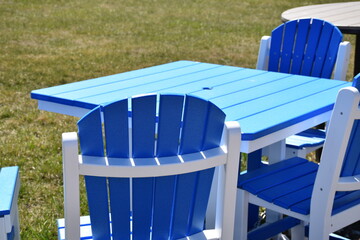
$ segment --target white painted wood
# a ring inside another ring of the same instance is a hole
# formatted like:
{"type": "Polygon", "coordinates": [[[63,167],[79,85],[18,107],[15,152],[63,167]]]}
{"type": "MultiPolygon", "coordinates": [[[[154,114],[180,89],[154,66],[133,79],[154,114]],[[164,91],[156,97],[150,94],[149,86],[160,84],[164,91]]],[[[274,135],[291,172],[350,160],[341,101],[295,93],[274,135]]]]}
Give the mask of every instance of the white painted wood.
{"type": "Polygon", "coordinates": [[[346,76],[350,59],[351,47],[351,43],[347,41],[343,41],[345,42],[340,43],[337,55],[337,58],[336,63],[334,69],[334,74],[333,79],[342,80],[346,81],[346,76]]]}
{"type": "Polygon", "coordinates": [[[7,238],[7,234],[5,224],[5,219],[2,217],[0,217],[0,239],[2,239],[6,240],[7,238]]]}
{"type": "Polygon", "coordinates": [[[227,159],[226,160],[227,154],[225,150],[220,147],[198,153],[182,155],[177,157],[155,158],[149,158],[125,159],[101,157],[83,156],[79,155],[79,173],[82,175],[88,175],[104,177],[106,176],[111,177],[148,177],[163,176],[181,174],[191,171],[197,171],[209,167],[215,167],[226,163],[227,159]],[[181,159],[187,159],[188,161],[182,163],[181,159]],[[162,165],[157,165],[158,162],[163,163],[162,165]],[[146,163],[146,165],[142,165],[142,163],[146,163]],[[209,165],[209,159],[211,159],[210,163],[209,165]]]}
{"type": "Polygon", "coordinates": [[[63,114],[67,115],[81,118],[82,117],[92,109],[90,109],[82,108],[68,105],[51,102],[40,100],[38,102],[38,109],[46,111],[48,111],[63,114]]]}
{"type": "Polygon", "coordinates": [[[64,133],[62,136],[63,160],[63,170],[64,192],[64,203],[65,223],[66,231],[65,235],[66,239],[80,239],[80,202],[79,183],[78,148],[78,139],[76,133],[64,133]]]}
{"type": "Polygon", "coordinates": [[[235,226],[236,226],[234,234],[234,239],[237,240],[246,240],[247,238],[248,224],[248,217],[249,197],[249,193],[243,190],[239,189],[237,191],[237,200],[236,209],[235,226]]]}
{"type": "Polygon", "coordinates": [[[268,68],[269,60],[269,54],[271,41],[271,37],[269,36],[264,36],[261,38],[260,45],[258,55],[257,66],[256,64],[256,69],[265,70],[269,69],[268,68]]]}
{"type": "MultiPolygon", "coordinates": [[[[239,165],[239,157],[241,141],[241,133],[240,128],[238,122],[226,122],[225,124],[227,131],[227,158],[226,165],[224,165],[225,171],[225,179],[224,185],[219,187],[224,189],[224,193],[223,202],[219,202],[220,208],[224,210],[216,212],[218,216],[222,216],[221,239],[227,239],[232,240],[233,238],[235,215],[236,202],[237,186],[237,181],[239,165]]],[[[215,225],[218,226],[218,218],[215,225]]]]}

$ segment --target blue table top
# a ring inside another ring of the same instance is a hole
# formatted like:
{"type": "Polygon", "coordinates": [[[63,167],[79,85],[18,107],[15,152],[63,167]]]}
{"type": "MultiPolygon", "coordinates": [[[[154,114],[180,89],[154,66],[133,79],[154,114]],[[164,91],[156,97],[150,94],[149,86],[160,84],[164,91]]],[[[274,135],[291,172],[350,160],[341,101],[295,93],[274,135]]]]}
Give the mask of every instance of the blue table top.
{"type": "Polygon", "coordinates": [[[240,122],[243,140],[253,140],[277,131],[315,116],[332,110],[338,90],[344,87],[351,86],[351,83],[342,81],[264,71],[237,67],[189,61],[178,61],[170,63],[128,72],[47,88],[31,91],[31,97],[40,101],[55,103],[62,105],[91,109],[99,105],[136,95],[148,93],[172,93],[189,94],[210,100],[222,109],[227,114],[227,120],[235,120],[240,122]]]}

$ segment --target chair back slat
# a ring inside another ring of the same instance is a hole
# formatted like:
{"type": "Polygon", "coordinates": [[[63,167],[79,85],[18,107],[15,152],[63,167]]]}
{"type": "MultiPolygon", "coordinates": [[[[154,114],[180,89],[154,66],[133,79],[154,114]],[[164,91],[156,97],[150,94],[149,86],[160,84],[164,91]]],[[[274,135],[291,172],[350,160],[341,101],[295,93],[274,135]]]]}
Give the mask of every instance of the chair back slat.
{"type": "MultiPolygon", "coordinates": [[[[126,99],[103,106],[94,110],[78,122],[80,145],[82,154],[92,156],[106,156],[110,158],[133,158],[135,163],[147,164],[147,158],[176,156],[180,154],[194,153],[202,156],[198,152],[220,146],[225,119],[225,115],[221,110],[211,103],[192,96],[166,95],[158,96],[154,94],[126,99]],[[102,123],[102,112],[104,127],[102,123]]],[[[85,176],[85,179],[92,230],[95,239],[109,239],[111,231],[112,239],[133,239],[173,239],[185,237],[203,230],[205,215],[214,171],[212,167],[205,170],[173,176],[142,178],[112,178],[85,176]],[[129,220],[132,215],[132,228],[129,220]],[[112,228],[110,232],[110,230],[110,219],[112,228]]],[[[192,161],[183,156],[182,161],[192,161]]]]}
{"type": "Polygon", "coordinates": [[[221,137],[224,129],[223,128],[224,122],[226,117],[223,111],[213,104],[209,104],[208,113],[207,119],[208,119],[204,135],[204,140],[202,150],[205,150],[213,148],[219,146],[220,144],[221,137]]]}
{"type": "Polygon", "coordinates": [[[322,71],[322,67],[324,62],[327,50],[329,46],[329,43],[331,35],[332,29],[331,25],[325,22],[321,30],[321,34],[319,40],[317,44],[318,47],[316,48],[312,70],[312,76],[320,77],[322,71]]]}
{"type": "Polygon", "coordinates": [[[283,38],[287,40],[282,42],[282,46],[280,69],[280,72],[284,72],[288,73],[290,71],[292,56],[293,58],[293,48],[295,40],[297,28],[297,22],[292,21],[285,25],[283,36],[283,38]]]}
{"type": "Polygon", "coordinates": [[[112,234],[113,240],[130,240],[131,233],[130,230],[130,223],[129,219],[131,215],[130,202],[130,179],[126,178],[109,178],[108,180],[110,193],[111,193],[109,197],[110,201],[111,216],[112,226],[112,234]]]}
{"type": "Polygon", "coordinates": [[[153,157],[155,149],[155,135],[156,113],[156,95],[150,95],[148,96],[133,98],[131,106],[132,114],[132,156],[135,158],[140,158],[153,157]]]}
{"type": "Polygon", "coordinates": [[[182,117],[182,110],[184,102],[184,97],[177,95],[161,95],[160,97],[159,116],[158,135],[156,155],[159,157],[173,156],[178,154],[179,146],[180,132],[182,117]]]}
{"type": "Polygon", "coordinates": [[[154,178],[133,178],[132,181],[132,205],[133,227],[133,240],[139,240],[150,239],[152,220],[153,193],[154,183],[154,178]]]}
{"type": "Polygon", "coordinates": [[[284,23],[273,30],[271,35],[271,39],[269,55],[269,61],[268,70],[271,71],[278,72],[279,70],[279,65],[281,57],[281,51],[283,35],[283,31],[285,27],[284,23]]]}
{"type": "Polygon", "coordinates": [[[322,21],[316,20],[318,19],[313,19],[311,25],[310,23],[309,35],[307,36],[305,53],[302,66],[301,75],[310,76],[311,76],[312,71],[313,67],[313,64],[321,33],[322,25],[322,21]]]}
{"type": "Polygon", "coordinates": [[[298,28],[297,32],[298,36],[303,36],[301,37],[297,37],[296,40],[294,47],[294,51],[292,61],[290,73],[295,74],[300,74],[302,68],[304,55],[305,53],[307,40],[309,32],[310,26],[310,19],[305,19],[303,20],[298,22],[298,28]]]}
{"type": "Polygon", "coordinates": [[[173,209],[173,205],[174,201],[175,193],[174,191],[177,177],[175,176],[167,176],[163,177],[158,177],[155,179],[154,198],[154,207],[153,222],[152,235],[153,239],[169,239],[171,235],[171,230],[173,222],[172,223],[173,209]]]}
{"type": "Polygon", "coordinates": [[[101,113],[100,106],[88,114],[78,122],[78,131],[80,142],[81,154],[91,156],[104,156],[104,148],[102,131],[101,122],[101,113]]]}
{"type": "Polygon", "coordinates": [[[89,212],[90,212],[90,217],[94,239],[108,239],[110,235],[110,231],[109,222],[110,222],[109,215],[108,197],[107,184],[107,180],[105,177],[85,176],[86,191],[87,195],[89,212]]]}
{"type": "Polygon", "coordinates": [[[180,149],[179,153],[184,154],[201,151],[203,141],[204,127],[204,123],[206,119],[207,115],[207,102],[193,97],[187,97],[185,103],[183,117],[183,124],[182,129],[180,149]]]}
{"type": "Polygon", "coordinates": [[[298,74],[302,75],[318,77],[330,78],[335,65],[336,58],[339,45],[342,39],[342,33],[333,25],[325,21],[317,19],[300,19],[287,22],[274,29],[271,36],[271,43],[269,55],[269,63],[268,70],[278,72],[298,74]]]}
{"type": "Polygon", "coordinates": [[[129,157],[129,132],[124,130],[129,128],[128,103],[127,99],[120,101],[107,105],[106,108],[103,108],[104,120],[104,125],[106,140],[106,154],[108,157],[119,158],[125,158],[129,157]]]}
{"type": "Polygon", "coordinates": [[[204,220],[206,212],[210,191],[211,185],[207,183],[211,182],[211,184],[215,168],[204,170],[198,173],[197,180],[194,193],[194,202],[192,208],[193,213],[191,214],[192,218],[190,219],[189,224],[188,234],[194,234],[201,231],[204,226],[204,220]]]}
{"type": "MultiPolygon", "coordinates": [[[[95,239],[95,237],[99,239],[106,238],[110,236],[108,203],[107,198],[108,194],[107,187],[106,178],[90,176],[85,176],[86,189],[91,222],[94,226],[93,230],[95,239]]],[[[104,147],[102,131],[100,106],[98,108],[88,114],[78,122],[78,131],[80,142],[80,146],[82,155],[97,156],[104,156],[104,147]]]]}
{"type": "MultiPolygon", "coordinates": [[[[127,99],[107,105],[106,108],[102,108],[104,117],[104,128],[106,139],[106,156],[113,158],[125,158],[129,157],[129,132],[127,129],[129,128],[128,105],[127,99]]],[[[130,239],[130,224],[129,220],[131,212],[130,205],[130,180],[125,178],[108,178],[108,187],[110,194],[109,196],[110,202],[112,229],[112,235],[114,240],[119,239],[130,239]],[[123,204],[117,204],[121,202],[123,204]]]]}
{"type": "Polygon", "coordinates": [[[355,175],[360,174],[360,147],[359,149],[360,143],[360,124],[359,120],[355,120],[352,130],[347,148],[345,157],[344,162],[342,168],[341,175],[342,177],[355,175]]]}
{"type": "Polygon", "coordinates": [[[187,234],[189,223],[189,219],[191,207],[194,200],[194,196],[193,195],[195,187],[195,182],[197,177],[197,173],[186,173],[188,174],[179,175],[177,176],[175,193],[173,218],[172,235],[171,239],[176,239],[185,237],[187,234]]]}
{"type": "Polygon", "coordinates": [[[329,78],[331,77],[336,61],[339,44],[342,40],[342,35],[339,29],[327,22],[324,22],[321,39],[320,37],[318,50],[316,54],[316,59],[314,63],[313,72],[312,76],[318,77],[329,78]]]}

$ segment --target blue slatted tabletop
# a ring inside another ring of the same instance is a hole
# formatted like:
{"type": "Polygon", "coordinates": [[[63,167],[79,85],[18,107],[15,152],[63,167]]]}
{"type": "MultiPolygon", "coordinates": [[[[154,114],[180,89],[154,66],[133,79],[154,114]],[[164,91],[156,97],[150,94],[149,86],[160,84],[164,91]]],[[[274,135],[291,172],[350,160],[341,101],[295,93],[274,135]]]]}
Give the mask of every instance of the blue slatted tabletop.
{"type": "Polygon", "coordinates": [[[170,63],[94,79],[87,80],[31,91],[31,98],[38,100],[39,109],[80,117],[96,106],[104,104],[135,95],[147,93],[182,93],[190,94],[210,100],[221,108],[227,115],[227,120],[235,120],[240,122],[242,133],[242,141],[241,151],[247,153],[255,151],[278,141],[328,120],[335,101],[336,95],[340,88],[351,86],[349,82],[272,72],[229,66],[189,61],[178,61],[170,63]]]}

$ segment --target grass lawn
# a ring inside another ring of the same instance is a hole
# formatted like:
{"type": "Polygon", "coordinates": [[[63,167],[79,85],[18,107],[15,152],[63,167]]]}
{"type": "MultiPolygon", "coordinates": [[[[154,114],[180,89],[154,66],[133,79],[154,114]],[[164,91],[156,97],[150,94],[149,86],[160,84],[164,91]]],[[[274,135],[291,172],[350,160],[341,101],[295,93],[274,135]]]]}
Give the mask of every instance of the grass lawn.
{"type": "MultiPolygon", "coordinates": [[[[63,215],[62,171],[61,156],[61,132],[76,131],[76,118],[37,110],[37,102],[29,98],[31,90],[113,74],[179,60],[189,60],[255,68],[259,42],[261,37],[270,33],[272,29],[281,24],[280,15],[286,9],[304,5],[340,1],[336,0],[211,0],[108,0],[101,1],[88,0],[0,0],[0,140],[0,166],[20,165],[22,184],[19,201],[22,239],[57,239],[57,234],[55,220],[63,215]]],[[[345,35],[345,39],[351,41],[354,47],[354,36],[345,35]]],[[[353,65],[351,61],[348,79],[351,79],[353,65]]]]}

